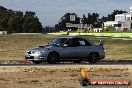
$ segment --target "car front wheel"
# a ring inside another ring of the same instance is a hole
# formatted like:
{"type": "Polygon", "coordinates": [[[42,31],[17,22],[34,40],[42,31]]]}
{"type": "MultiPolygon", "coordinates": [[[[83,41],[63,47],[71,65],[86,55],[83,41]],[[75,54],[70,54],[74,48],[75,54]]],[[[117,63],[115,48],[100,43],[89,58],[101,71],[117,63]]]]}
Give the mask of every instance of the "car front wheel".
{"type": "Polygon", "coordinates": [[[91,63],[96,63],[99,59],[99,57],[98,53],[91,53],[89,57],[89,58],[88,62],[91,63]]]}
{"type": "Polygon", "coordinates": [[[51,64],[55,64],[57,61],[58,55],[55,53],[50,53],[48,57],[48,63],[51,64]]]}

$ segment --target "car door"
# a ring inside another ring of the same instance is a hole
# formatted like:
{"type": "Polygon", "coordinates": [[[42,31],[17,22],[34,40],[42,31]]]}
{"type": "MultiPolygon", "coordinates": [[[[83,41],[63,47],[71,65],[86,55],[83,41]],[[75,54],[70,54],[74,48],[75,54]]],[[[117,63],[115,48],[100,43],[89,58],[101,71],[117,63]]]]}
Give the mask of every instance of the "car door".
{"type": "Polygon", "coordinates": [[[67,60],[70,59],[78,59],[78,54],[79,54],[78,50],[78,46],[75,42],[74,39],[69,39],[63,44],[64,46],[62,46],[61,53],[60,52],[61,58],[65,59],[63,58],[66,58],[67,60]],[[65,46],[65,45],[66,45],[67,46],[65,46]]]}
{"type": "Polygon", "coordinates": [[[92,45],[85,39],[80,39],[79,42],[80,42],[80,46],[82,50],[81,52],[81,56],[84,58],[88,58],[90,53],[91,53],[91,51],[92,45]]]}

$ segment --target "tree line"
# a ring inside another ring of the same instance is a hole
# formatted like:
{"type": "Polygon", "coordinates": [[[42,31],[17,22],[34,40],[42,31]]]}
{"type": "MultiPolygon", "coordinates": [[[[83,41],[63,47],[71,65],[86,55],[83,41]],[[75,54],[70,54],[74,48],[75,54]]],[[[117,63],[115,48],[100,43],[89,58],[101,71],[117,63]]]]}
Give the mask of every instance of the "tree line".
{"type": "MultiPolygon", "coordinates": [[[[81,23],[84,24],[92,25],[92,27],[99,28],[99,27],[102,28],[102,23],[108,21],[114,21],[115,19],[115,15],[124,13],[128,13],[126,11],[120,10],[114,10],[111,14],[107,14],[109,15],[105,17],[106,16],[104,16],[100,18],[98,13],[89,13],[88,12],[87,17],[84,13],[82,18],[77,16],[75,13],[66,13],[63,17],[62,15],[62,17],[58,24],[55,25],[55,29],[57,30],[61,30],[59,31],[64,30],[70,29],[66,27],[66,23],[79,24],[81,23]],[[71,14],[73,15],[74,14],[75,16],[75,21],[70,21],[69,18],[71,14]]],[[[71,28],[73,30],[77,30],[77,28],[73,28],[75,27],[71,28]]]]}
{"type": "Polygon", "coordinates": [[[6,9],[5,7],[0,6],[0,31],[7,31],[9,33],[38,33],[42,32],[43,27],[42,26],[38,18],[39,17],[37,17],[35,12],[27,11],[24,13],[21,11],[14,11],[10,9],[6,9]]]}
{"type": "MultiPolygon", "coordinates": [[[[70,28],[68,28],[66,27],[66,23],[78,24],[83,23],[81,24],[86,24],[91,25],[96,28],[98,27],[102,27],[102,23],[106,21],[114,21],[115,19],[115,15],[118,14],[126,13],[126,11],[118,10],[114,10],[110,15],[109,13],[107,17],[104,16],[100,18],[98,13],[89,13],[86,15],[84,14],[82,18],[78,16],[74,13],[67,13],[63,16],[61,18],[59,22],[59,23],[56,24],[55,27],[47,27],[47,25],[44,29],[42,26],[42,25],[39,20],[38,17],[37,17],[35,12],[27,11],[25,13],[21,11],[14,11],[10,9],[8,9],[4,7],[0,6],[0,31],[7,31],[9,33],[34,33],[47,32],[51,32],[55,31],[53,32],[62,31],[68,31],[66,30],[70,28]],[[74,19],[75,21],[70,20],[70,15],[74,15],[75,17],[74,19]]],[[[74,31],[78,29],[74,27],[70,29],[74,30],[72,31],[74,31]]]]}

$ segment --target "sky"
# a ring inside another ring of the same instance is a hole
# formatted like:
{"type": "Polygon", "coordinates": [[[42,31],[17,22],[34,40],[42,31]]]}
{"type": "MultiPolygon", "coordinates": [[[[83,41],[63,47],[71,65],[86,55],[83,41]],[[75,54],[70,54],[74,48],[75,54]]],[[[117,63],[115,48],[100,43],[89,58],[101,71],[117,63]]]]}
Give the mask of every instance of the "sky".
{"type": "Polygon", "coordinates": [[[58,23],[61,17],[66,13],[75,13],[80,17],[84,16],[82,15],[85,14],[87,16],[88,13],[95,13],[95,12],[100,14],[100,17],[105,16],[106,16],[114,11],[113,10],[117,9],[122,10],[129,11],[129,7],[132,6],[132,0],[0,0],[0,6],[3,6],[7,8],[7,9],[11,9],[17,11],[31,11],[35,12],[43,26],[53,26],[58,23]]]}

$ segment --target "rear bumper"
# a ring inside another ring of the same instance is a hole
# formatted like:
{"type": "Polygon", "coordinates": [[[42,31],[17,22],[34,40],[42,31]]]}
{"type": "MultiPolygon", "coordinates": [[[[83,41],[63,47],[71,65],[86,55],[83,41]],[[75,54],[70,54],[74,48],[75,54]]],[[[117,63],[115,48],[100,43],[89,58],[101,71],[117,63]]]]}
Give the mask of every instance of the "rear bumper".
{"type": "Polygon", "coordinates": [[[105,57],[105,55],[101,56],[100,55],[100,59],[104,59],[105,57]]]}
{"type": "Polygon", "coordinates": [[[105,57],[105,52],[100,54],[100,59],[104,59],[105,57]]]}

